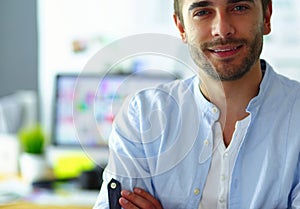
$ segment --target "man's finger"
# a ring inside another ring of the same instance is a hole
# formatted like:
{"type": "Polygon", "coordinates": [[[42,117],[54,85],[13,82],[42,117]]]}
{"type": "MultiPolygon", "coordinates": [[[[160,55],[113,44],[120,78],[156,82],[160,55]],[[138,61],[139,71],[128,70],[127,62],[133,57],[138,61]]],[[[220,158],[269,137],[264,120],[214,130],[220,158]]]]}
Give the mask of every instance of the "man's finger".
{"type": "Polygon", "coordinates": [[[119,200],[119,202],[122,207],[122,208],[127,209],[137,209],[139,208],[125,198],[123,197],[122,196],[119,200]]]}
{"type": "MultiPolygon", "coordinates": [[[[137,208],[146,209],[156,209],[156,205],[152,204],[152,200],[148,200],[145,195],[143,196],[138,193],[131,192],[126,190],[122,190],[121,194],[123,198],[120,199],[120,203],[123,208],[128,209],[133,209],[137,208]]],[[[160,209],[161,209],[161,207],[157,208],[160,209]]]]}
{"type": "Polygon", "coordinates": [[[146,199],[152,203],[155,207],[157,209],[162,209],[160,202],[149,193],[144,190],[140,188],[134,188],[134,193],[144,198],[145,199],[146,199]]]}

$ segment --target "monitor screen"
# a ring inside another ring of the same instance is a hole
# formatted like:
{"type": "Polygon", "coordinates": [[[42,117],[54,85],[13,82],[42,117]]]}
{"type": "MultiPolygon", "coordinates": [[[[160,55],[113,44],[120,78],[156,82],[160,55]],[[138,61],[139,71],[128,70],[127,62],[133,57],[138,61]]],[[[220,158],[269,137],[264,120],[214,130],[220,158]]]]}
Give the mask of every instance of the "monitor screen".
{"type": "Polygon", "coordinates": [[[148,75],[146,74],[126,75],[111,74],[103,76],[95,75],[58,74],[56,78],[54,105],[54,116],[52,122],[52,141],[54,145],[64,145],[93,147],[106,145],[111,131],[111,127],[114,119],[126,97],[135,93],[144,88],[153,87],[161,83],[169,82],[175,79],[175,76],[167,75],[148,75]]]}

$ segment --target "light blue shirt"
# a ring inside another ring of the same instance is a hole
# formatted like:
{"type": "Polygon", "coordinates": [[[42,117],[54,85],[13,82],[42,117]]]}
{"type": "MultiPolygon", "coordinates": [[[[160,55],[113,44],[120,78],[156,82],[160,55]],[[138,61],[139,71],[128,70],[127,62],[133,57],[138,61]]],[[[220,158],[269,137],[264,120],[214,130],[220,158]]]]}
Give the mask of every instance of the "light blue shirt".
{"type": "MultiPolygon", "coordinates": [[[[115,178],[121,182],[122,188],[131,190],[135,187],[144,188],[160,201],[164,209],[194,209],[198,208],[210,166],[213,149],[213,136],[212,127],[219,117],[219,110],[215,105],[207,101],[199,91],[199,82],[197,76],[185,80],[177,81],[162,85],[154,89],[142,90],[125,104],[116,119],[109,142],[110,152],[108,165],[103,175],[103,185],[94,209],[109,208],[108,204],[107,185],[111,178],[115,178]]],[[[239,148],[231,177],[228,200],[228,209],[269,209],[300,208],[300,85],[274,72],[271,66],[267,65],[258,95],[250,101],[246,111],[250,113],[250,123],[239,148]]]]}

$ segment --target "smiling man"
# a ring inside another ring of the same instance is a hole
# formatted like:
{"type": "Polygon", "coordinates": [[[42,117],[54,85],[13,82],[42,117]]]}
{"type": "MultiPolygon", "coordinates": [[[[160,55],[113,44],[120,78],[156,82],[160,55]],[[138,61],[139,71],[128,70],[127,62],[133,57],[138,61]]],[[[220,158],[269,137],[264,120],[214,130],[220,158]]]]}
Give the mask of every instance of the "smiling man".
{"type": "Polygon", "coordinates": [[[192,2],[183,5],[183,15],[184,20],[179,20],[178,16],[175,16],[175,21],[183,39],[190,46],[191,55],[200,68],[215,78],[224,81],[238,80],[254,67],[259,68],[259,63],[258,59],[262,49],[262,35],[270,33],[270,25],[271,7],[266,11],[264,20],[261,2],[252,0],[253,1],[212,1],[192,2]],[[185,22],[185,28],[183,25],[185,22]]]}
{"type": "Polygon", "coordinates": [[[104,182],[95,208],[108,208],[108,196],[107,185],[113,177],[123,185],[119,204],[126,209],[142,208],[199,209],[227,208],[232,209],[255,209],[300,208],[300,132],[298,131],[300,122],[300,86],[298,82],[292,81],[276,73],[266,61],[260,59],[263,43],[263,36],[271,33],[272,0],[174,0],[174,20],[183,41],[188,45],[191,56],[198,67],[197,76],[159,86],[156,90],[146,90],[137,94],[117,119],[110,138],[110,159],[103,177],[104,182]],[[153,116],[154,111],[157,114],[154,121],[153,116]]]}
{"type": "Polygon", "coordinates": [[[192,58],[196,62],[199,67],[199,73],[201,80],[200,88],[203,94],[221,109],[221,116],[220,120],[224,129],[224,142],[229,145],[236,121],[240,120],[246,116],[246,107],[251,99],[258,94],[259,86],[262,79],[262,72],[259,57],[262,50],[263,40],[263,35],[271,32],[270,21],[272,10],[271,2],[263,7],[262,0],[232,0],[226,1],[222,0],[216,1],[192,1],[184,0],[181,7],[181,11],[176,11],[174,18],[183,40],[188,44],[192,58]],[[222,84],[217,85],[222,80],[222,84]],[[227,114],[229,117],[225,118],[227,114]]]}

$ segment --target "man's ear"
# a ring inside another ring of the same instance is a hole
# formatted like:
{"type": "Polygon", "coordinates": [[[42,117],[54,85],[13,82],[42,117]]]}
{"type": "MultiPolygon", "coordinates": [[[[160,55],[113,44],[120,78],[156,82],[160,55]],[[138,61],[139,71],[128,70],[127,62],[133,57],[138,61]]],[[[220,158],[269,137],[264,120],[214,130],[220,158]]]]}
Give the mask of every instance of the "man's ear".
{"type": "Polygon", "coordinates": [[[187,42],[186,38],[186,34],[185,31],[184,26],[179,17],[175,14],[174,13],[173,17],[175,24],[179,31],[181,38],[185,44],[187,42]]]}
{"type": "Polygon", "coordinates": [[[271,24],[272,8],[272,0],[271,0],[267,6],[265,11],[263,12],[265,12],[264,25],[264,35],[266,35],[270,33],[271,31],[271,24]]]}

